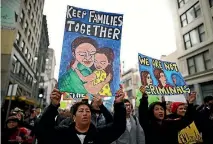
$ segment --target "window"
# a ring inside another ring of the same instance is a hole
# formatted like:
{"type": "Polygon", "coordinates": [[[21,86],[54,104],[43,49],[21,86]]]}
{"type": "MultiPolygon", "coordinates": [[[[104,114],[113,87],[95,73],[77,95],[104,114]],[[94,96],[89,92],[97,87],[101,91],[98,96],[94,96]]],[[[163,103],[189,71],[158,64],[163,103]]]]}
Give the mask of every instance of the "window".
{"type": "Polygon", "coordinates": [[[205,41],[205,33],[204,26],[203,24],[201,25],[189,32],[184,35],[183,37],[185,45],[185,48],[188,49],[201,42],[205,41]]]}
{"type": "Polygon", "coordinates": [[[31,30],[29,30],[27,34],[28,39],[30,39],[31,35],[31,30]]]}
{"type": "Polygon", "coordinates": [[[187,59],[189,74],[195,74],[195,73],[204,71],[212,68],[211,61],[209,54],[209,51],[206,51],[202,53],[192,57],[188,59],[187,59]]]}
{"type": "Polygon", "coordinates": [[[21,35],[19,31],[16,36],[16,44],[19,45],[21,37],[21,35]]]}
{"type": "Polygon", "coordinates": [[[24,50],[25,46],[25,42],[23,41],[22,40],[21,45],[20,47],[22,51],[24,50]]]}
{"type": "Polygon", "coordinates": [[[30,14],[31,8],[32,8],[30,3],[29,2],[27,8],[28,14],[30,14]]]}
{"type": "Polygon", "coordinates": [[[132,81],[133,80],[129,79],[125,81],[125,87],[128,87],[132,85],[132,81]]]}
{"type": "Polygon", "coordinates": [[[16,73],[16,70],[17,58],[15,55],[13,55],[12,60],[12,66],[11,71],[14,73],[16,73]]]}
{"type": "Polygon", "coordinates": [[[194,60],[195,59],[191,58],[189,59],[188,60],[188,64],[189,74],[194,74],[196,72],[195,67],[194,60]]]}
{"type": "Polygon", "coordinates": [[[184,6],[183,5],[187,3],[189,0],[177,0],[178,4],[179,9],[180,8],[184,6]]]}
{"type": "Polygon", "coordinates": [[[188,10],[180,16],[181,24],[182,28],[183,27],[192,22],[193,20],[201,15],[201,11],[199,3],[198,3],[193,6],[188,10]]]}
{"type": "Polygon", "coordinates": [[[25,16],[23,9],[20,16],[20,21],[19,21],[21,25],[22,27],[23,25],[23,23],[25,16]]]}
{"type": "Polygon", "coordinates": [[[127,91],[127,94],[128,98],[132,97],[132,90],[128,90],[130,91],[127,91]]]}
{"type": "Polygon", "coordinates": [[[31,58],[31,54],[29,52],[28,55],[27,59],[29,62],[31,58]]]}
{"type": "Polygon", "coordinates": [[[28,26],[28,22],[26,21],[24,25],[25,33],[27,33],[28,26]]]}
{"type": "Polygon", "coordinates": [[[206,53],[205,51],[203,55],[204,59],[205,67],[207,70],[212,68],[211,61],[209,53],[209,51],[206,51],[206,53]]]}
{"type": "Polygon", "coordinates": [[[32,12],[30,18],[31,19],[31,23],[33,23],[34,14],[32,12]]]}
{"type": "Polygon", "coordinates": [[[27,56],[28,52],[28,48],[25,48],[24,55],[27,56]]]}
{"type": "Polygon", "coordinates": [[[213,0],[209,0],[210,7],[213,7],[213,0]]]}

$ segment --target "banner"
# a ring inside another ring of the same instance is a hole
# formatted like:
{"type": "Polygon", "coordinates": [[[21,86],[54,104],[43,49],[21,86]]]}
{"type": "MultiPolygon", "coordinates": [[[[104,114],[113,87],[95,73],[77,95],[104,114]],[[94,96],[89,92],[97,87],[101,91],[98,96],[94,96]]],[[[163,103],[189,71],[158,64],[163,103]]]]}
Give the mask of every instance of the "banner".
{"type": "Polygon", "coordinates": [[[198,130],[194,122],[192,123],[184,129],[179,132],[178,137],[179,144],[189,144],[198,143],[202,143],[202,139],[201,135],[200,135],[198,130]]]}
{"type": "Polygon", "coordinates": [[[5,29],[14,30],[16,27],[16,18],[15,14],[19,15],[20,11],[21,0],[2,0],[1,3],[1,20],[0,18],[1,25],[1,29],[5,29]]]}
{"type": "Polygon", "coordinates": [[[69,96],[66,96],[66,98],[70,97],[70,99],[75,98],[83,98],[87,94],[99,94],[105,96],[113,96],[119,88],[120,76],[120,50],[121,38],[123,19],[123,15],[119,14],[102,12],[98,11],[78,8],[71,6],[67,6],[67,10],[66,17],[64,34],[63,45],[61,57],[58,85],[61,92],[69,93],[69,96]]]}
{"type": "Polygon", "coordinates": [[[159,60],[143,55],[139,53],[138,56],[139,64],[139,68],[141,79],[142,84],[146,89],[146,93],[149,95],[177,95],[186,93],[190,93],[190,89],[189,88],[186,84],[180,72],[179,72],[177,64],[173,62],[168,62],[159,60]]]}

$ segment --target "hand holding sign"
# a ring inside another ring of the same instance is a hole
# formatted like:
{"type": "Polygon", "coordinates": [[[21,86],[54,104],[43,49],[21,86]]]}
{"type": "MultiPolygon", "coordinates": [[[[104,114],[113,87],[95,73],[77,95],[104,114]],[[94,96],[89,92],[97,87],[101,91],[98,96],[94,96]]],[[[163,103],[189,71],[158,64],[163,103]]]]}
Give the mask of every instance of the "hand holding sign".
{"type": "Polygon", "coordinates": [[[56,88],[54,88],[52,92],[50,97],[52,105],[57,106],[60,104],[61,96],[61,92],[56,88]]]}
{"type": "Polygon", "coordinates": [[[195,102],[196,98],[196,92],[191,92],[189,95],[187,101],[188,99],[189,104],[191,104],[195,102]]]}
{"type": "Polygon", "coordinates": [[[122,102],[125,96],[125,94],[123,90],[123,86],[121,85],[120,84],[120,88],[116,93],[115,99],[115,103],[117,103],[122,102]]]}
{"type": "Polygon", "coordinates": [[[95,95],[93,98],[94,102],[98,107],[102,105],[103,103],[102,99],[100,95],[95,95]]]}
{"type": "Polygon", "coordinates": [[[144,94],[145,94],[145,86],[141,86],[140,89],[141,93],[144,94]]]}

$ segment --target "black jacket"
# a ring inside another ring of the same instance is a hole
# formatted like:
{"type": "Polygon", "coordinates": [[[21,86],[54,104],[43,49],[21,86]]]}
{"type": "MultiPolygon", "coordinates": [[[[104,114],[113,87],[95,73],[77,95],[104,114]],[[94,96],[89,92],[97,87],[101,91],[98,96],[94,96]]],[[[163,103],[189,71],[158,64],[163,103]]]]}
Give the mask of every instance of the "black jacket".
{"type": "MultiPolygon", "coordinates": [[[[55,127],[55,117],[57,114],[57,107],[50,105],[43,114],[39,122],[39,132],[37,136],[41,144],[48,144],[82,144],[77,136],[75,129],[75,123],[72,123],[69,128],[65,127],[55,127]]],[[[117,139],[122,135],[126,128],[126,110],[123,103],[119,103],[114,105],[114,109],[115,111],[113,123],[112,123],[100,128],[96,128],[91,122],[90,127],[86,135],[84,142],[84,144],[109,144],[117,139]]]]}
{"type": "Polygon", "coordinates": [[[153,110],[155,105],[158,104],[159,104],[164,107],[164,104],[160,102],[157,102],[150,105],[149,110],[148,107],[148,98],[143,96],[140,102],[139,111],[139,117],[140,123],[143,128],[145,133],[146,143],[147,144],[178,144],[178,132],[187,126],[192,123],[193,119],[193,105],[189,105],[188,108],[186,115],[179,120],[163,120],[161,125],[160,125],[154,117],[153,110]]]}
{"type": "Polygon", "coordinates": [[[197,127],[199,131],[200,132],[202,133],[203,143],[206,144],[213,144],[213,107],[211,108],[209,108],[205,106],[203,106],[202,109],[198,110],[196,114],[196,117],[195,122],[197,127]]]}

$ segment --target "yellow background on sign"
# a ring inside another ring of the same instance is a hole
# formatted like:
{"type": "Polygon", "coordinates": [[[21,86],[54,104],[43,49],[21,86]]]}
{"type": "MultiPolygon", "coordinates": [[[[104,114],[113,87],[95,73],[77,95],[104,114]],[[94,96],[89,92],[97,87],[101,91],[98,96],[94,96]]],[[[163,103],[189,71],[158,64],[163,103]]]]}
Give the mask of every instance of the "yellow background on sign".
{"type": "Polygon", "coordinates": [[[178,136],[178,138],[179,144],[192,144],[198,142],[202,142],[202,138],[201,135],[200,135],[198,130],[194,122],[191,123],[191,124],[184,129],[181,130],[178,136]]]}

